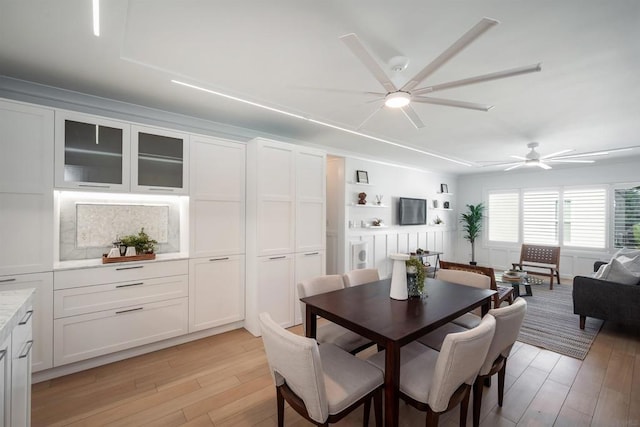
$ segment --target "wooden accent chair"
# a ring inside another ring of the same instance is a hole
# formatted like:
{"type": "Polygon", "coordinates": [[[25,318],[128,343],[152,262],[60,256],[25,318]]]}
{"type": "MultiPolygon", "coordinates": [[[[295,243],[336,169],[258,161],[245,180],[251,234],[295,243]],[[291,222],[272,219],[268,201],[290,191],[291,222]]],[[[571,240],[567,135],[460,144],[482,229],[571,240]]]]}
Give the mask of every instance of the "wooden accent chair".
{"type": "Polygon", "coordinates": [[[380,280],[379,272],[377,268],[368,268],[366,269],[356,269],[348,272],[344,274],[343,279],[346,287],[350,287],[372,282],[380,280]]]}
{"type": "MultiPolygon", "coordinates": [[[[406,345],[401,349],[400,390],[401,398],[419,410],[426,411],[426,426],[437,426],[440,415],[451,410],[460,404],[460,426],[465,426],[471,387],[485,359],[495,332],[495,318],[491,315],[486,315],[477,327],[466,331],[447,335],[439,352],[415,342],[406,345]]],[[[383,350],[370,357],[368,361],[381,369],[385,368],[385,356],[383,350]]]]}
{"type": "Polygon", "coordinates": [[[327,426],[338,421],[364,403],[364,413],[363,426],[368,426],[371,401],[373,397],[376,426],[382,426],[382,393],[384,382],[383,374],[381,370],[331,344],[318,345],[314,339],[300,336],[287,331],[273,321],[268,313],[261,313],[259,317],[262,336],[270,370],[276,386],[278,427],[284,426],[284,401],[286,400],[294,410],[307,420],[318,426],[327,426]]]}
{"type": "MultiPolygon", "coordinates": [[[[372,345],[371,341],[335,323],[328,322],[317,326],[316,339],[318,343],[330,343],[335,345],[350,353],[355,354],[372,345]]],[[[345,287],[342,275],[325,275],[307,279],[296,284],[299,298],[303,298],[319,294],[342,289],[345,287]]],[[[306,305],[300,300],[303,322],[303,329],[306,333],[306,317],[304,314],[306,310],[306,305]]]]}
{"type": "Polygon", "coordinates": [[[520,260],[516,263],[512,263],[512,268],[524,271],[528,274],[542,275],[550,277],[550,289],[553,290],[554,274],[557,279],[557,283],[560,284],[559,268],[560,254],[560,246],[547,246],[523,244],[521,248],[520,260]],[[540,269],[549,271],[548,273],[539,271],[540,269]],[[536,270],[529,270],[533,268],[536,270]]]}
{"type": "Polygon", "coordinates": [[[468,271],[485,275],[490,277],[491,281],[490,289],[498,291],[494,296],[494,301],[493,308],[499,308],[502,302],[506,300],[510,305],[513,301],[513,290],[512,286],[498,286],[495,277],[494,269],[489,267],[477,266],[466,264],[450,262],[440,260],[440,269],[446,269],[468,271]]]}

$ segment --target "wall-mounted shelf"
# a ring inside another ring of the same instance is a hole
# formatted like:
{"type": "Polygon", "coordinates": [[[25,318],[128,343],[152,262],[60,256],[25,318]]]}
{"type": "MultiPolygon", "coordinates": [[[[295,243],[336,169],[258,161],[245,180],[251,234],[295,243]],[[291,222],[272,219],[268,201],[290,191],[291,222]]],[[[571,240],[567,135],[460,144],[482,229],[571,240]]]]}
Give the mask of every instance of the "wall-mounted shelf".
{"type": "Polygon", "coordinates": [[[361,186],[373,186],[373,184],[369,183],[364,183],[352,181],[347,181],[347,184],[351,184],[361,186]]]}
{"type": "Polygon", "coordinates": [[[450,211],[454,209],[450,208],[431,208],[432,210],[437,211],[450,211]]]}
{"type": "Polygon", "coordinates": [[[369,208],[385,208],[389,206],[383,204],[377,205],[379,204],[374,204],[368,203],[363,205],[361,204],[352,203],[352,204],[347,205],[352,207],[369,208]]]}
{"type": "Polygon", "coordinates": [[[448,193],[450,192],[445,193],[441,192],[437,192],[436,194],[443,195],[453,195],[453,193],[448,193]]]}

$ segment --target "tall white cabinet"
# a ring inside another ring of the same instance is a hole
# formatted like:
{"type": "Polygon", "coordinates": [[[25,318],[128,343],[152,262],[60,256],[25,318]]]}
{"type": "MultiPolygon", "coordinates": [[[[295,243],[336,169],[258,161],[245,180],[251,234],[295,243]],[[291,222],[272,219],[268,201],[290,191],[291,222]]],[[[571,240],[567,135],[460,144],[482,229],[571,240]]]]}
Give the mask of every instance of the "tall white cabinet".
{"type": "Polygon", "coordinates": [[[245,311],[244,303],[245,293],[245,177],[246,145],[215,138],[191,135],[191,152],[190,243],[189,282],[189,331],[192,332],[243,320],[245,311]]]}
{"type": "Polygon", "coordinates": [[[326,153],[320,150],[258,138],[249,143],[247,149],[247,215],[246,246],[247,268],[245,328],[255,335],[261,335],[257,316],[264,311],[269,312],[276,322],[287,328],[302,321],[295,289],[295,282],[325,273],[325,259],[326,153]]]}

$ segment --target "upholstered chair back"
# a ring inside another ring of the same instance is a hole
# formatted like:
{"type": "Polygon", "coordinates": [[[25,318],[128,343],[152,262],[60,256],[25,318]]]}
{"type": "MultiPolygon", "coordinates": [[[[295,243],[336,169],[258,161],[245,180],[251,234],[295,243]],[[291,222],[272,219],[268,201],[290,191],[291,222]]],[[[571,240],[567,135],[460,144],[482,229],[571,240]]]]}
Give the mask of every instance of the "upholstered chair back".
{"type": "Polygon", "coordinates": [[[454,283],[486,289],[490,289],[491,285],[491,278],[483,274],[475,273],[467,271],[446,269],[439,269],[436,274],[437,279],[454,283]]]}
{"type": "Polygon", "coordinates": [[[447,408],[451,397],[462,384],[473,384],[482,364],[483,364],[494,335],[496,322],[492,315],[487,314],[476,328],[463,332],[448,334],[445,339],[437,359],[427,402],[434,412],[444,412],[447,408]]]}
{"type": "Polygon", "coordinates": [[[259,318],[261,329],[262,337],[271,373],[277,386],[286,383],[295,394],[302,399],[310,417],[321,424],[327,419],[329,412],[323,373],[318,346],[314,339],[299,336],[287,331],[273,321],[268,313],[260,313],[259,318]]]}
{"type": "MultiPolygon", "coordinates": [[[[342,289],[345,287],[342,275],[323,275],[308,279],[306,279],[296,284],[299,298],[303,298],[319,294],[342,289]]],[[[305,312],[306,308],[304,303],[300,301],[301,310],[304,330],[306,333],[306,319],[305,312]]]]}
{"type": "Polygon", "coordinates": [[[344,274],[343,276],[346,287],[355,286],[362,284],[373,282],[380,280],[379,272],[377,268],[370,268],[366,269],[361,269],[353,270],[344,274]]]}
{"type": "Polygon", "coordinates": [[[487,375],[490,371],[495,360],[501,355],[506,358],[509,356],[511,349],[517,338],[527,310],[527,304],[524,298],[520,297],[515,300],[513,304],[500,308],[490,310],[489,314],[493,315],[496,321],[496,328],[494,336],[486,358],[480,370],[480,375],[487,375]]]}

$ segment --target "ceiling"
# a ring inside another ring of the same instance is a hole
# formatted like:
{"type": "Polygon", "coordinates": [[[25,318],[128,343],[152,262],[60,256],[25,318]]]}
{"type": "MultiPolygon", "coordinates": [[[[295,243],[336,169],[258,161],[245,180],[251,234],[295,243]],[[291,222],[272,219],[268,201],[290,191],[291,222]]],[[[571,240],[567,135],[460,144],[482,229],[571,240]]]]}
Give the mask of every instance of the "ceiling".
{"type": "MultiPolygon", "coordinates": [[[[262,133],[329,147],[329,151],[371,158],[443,172],[472,173],[505,168],[487,167],[485,161],[510,162],[510,155],[526,155],[528,142],[538,141],[541,155],[572,148],[575,154],[640,145],[640,2],[636,0],[491,1],[373,0],[239,0],[235,1],[187,0],[101,0],[100,37],[92,35],[92,0],[0,0],[0,75],[21,79],[255,130],[262,133]],[[413,107],[426,126],[417,130],[399,110],[381,109],[359,130],[360,124],[382,103],[373,96],[354,92],[385,92],[380,84],[338,37],[354,32],[398,87],[404,84],[485,16],[501,21],[425,80],[421,87],[541,62],[543,71],[439,92],[437,97],[494,105],[488,112],[417,103],[413,107]],[[318,121],[322,124],[268,110],[230,98],[171,83],[173,79],[318,121]],[[389,70],[388,59],[400,55],[410,58],[407,69],[399,73],[389,70]],[[431,153],[472,164],[466,166],[426,154],[431,153]]],[[[640,154],[639,148],[610,157],[640,154]]]]}

